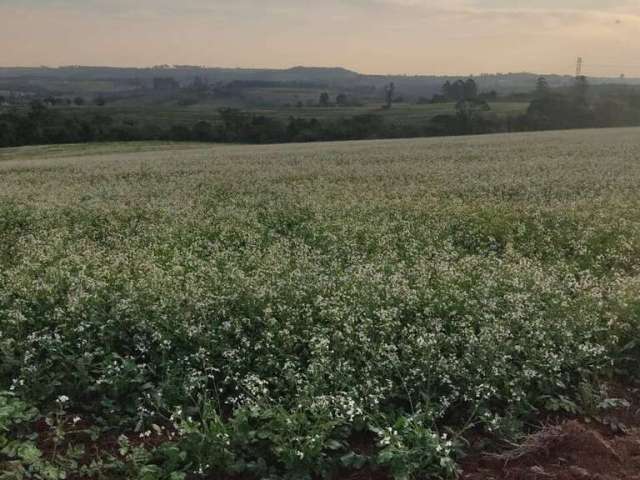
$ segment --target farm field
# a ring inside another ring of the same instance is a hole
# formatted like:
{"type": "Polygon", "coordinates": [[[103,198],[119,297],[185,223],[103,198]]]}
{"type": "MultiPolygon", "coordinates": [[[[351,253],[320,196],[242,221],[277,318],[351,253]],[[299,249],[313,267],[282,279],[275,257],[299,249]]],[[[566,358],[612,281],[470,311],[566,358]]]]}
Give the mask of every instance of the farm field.
{"type": "MultiPolygon", "coordinates": [[[[292,107],[283,106],[265,107],[247,106],[241,103],[236,104],[228,101],[203,103],[187,106],[176,105],[175,100],[168,100],[166,104],[158,103],[137,103],[132,100],[126,100],[101,107],[90,106],[82,107],[58,107],[61,112],[88,116],[97,115],[108,115],[118,123],[151,123],[165,128],[174,125],[191,125],[202,120],[217,123],[220,117],[218,110],[224,107],[235,107],[256,115],[261,115],[287,122],[290,117],[307,119],[336,120],[353,117],[359,115],[375,114],[396,125],[423,126],[427,124],[438,115],[450,115],[455,113],[455,103],[417,105],[413,104],[396,104],[392,109],[382,110],[382,103],[374,103],[350,107],[292,107]]],[[[529,103],[523,102],[490,102],[491,112],[500,116],[519,115],[526,112],[529,103]]]]}
{"type": "Polygon", "coordinates": [[[466,455],[479,448],[472,438],[493,446],[521,440],[548,413],[590,416],[625,403],[599,386],[613,379],[634,385],[640,353],[640,128],[404,140],[250,146],[143,143],[36,147],[0,150],[0,476],[46,478],[232,479],[454,478],[466,455]]]}

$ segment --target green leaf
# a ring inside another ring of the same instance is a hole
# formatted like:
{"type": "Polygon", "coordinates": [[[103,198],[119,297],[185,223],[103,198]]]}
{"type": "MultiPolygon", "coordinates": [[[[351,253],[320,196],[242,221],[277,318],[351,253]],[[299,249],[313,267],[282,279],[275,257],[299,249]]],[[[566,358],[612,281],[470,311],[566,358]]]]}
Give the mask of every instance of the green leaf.
{"type": "Polygon", "coordinates": [[[339,450],[343,448],[344,447],[343,443],[336,440],[330,440],[326,443],[326,447],[330,450],[339,450]]]}

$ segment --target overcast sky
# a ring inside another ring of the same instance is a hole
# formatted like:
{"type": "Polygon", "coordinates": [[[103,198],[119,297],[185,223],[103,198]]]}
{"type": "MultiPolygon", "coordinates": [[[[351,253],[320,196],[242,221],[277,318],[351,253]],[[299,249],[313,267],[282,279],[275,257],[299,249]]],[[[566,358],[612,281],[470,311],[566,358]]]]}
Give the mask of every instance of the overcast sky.
{"type": "Polygon", "coordinates": [[[640,0],[217,0],[0,0],[0,65],[93,65],[146,66],[160,64],[185,64],[236,67],[342,66],[366,73],[459,74],[488,72],[531,71],[542,73],[573,73],[576,56],[584,56],[586,73],[590,75],[640,75],[640,0]]]}

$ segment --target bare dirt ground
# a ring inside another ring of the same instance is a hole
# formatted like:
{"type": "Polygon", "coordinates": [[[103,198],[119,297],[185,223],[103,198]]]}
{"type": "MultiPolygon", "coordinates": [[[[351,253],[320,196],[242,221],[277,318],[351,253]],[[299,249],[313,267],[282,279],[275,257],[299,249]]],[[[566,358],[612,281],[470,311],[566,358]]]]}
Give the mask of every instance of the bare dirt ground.
{"type": "Polygon", "coordinates": [[[573,480],[640,480],[640,429],[635,429],[623,434],[606,436],[591,425],[573,420],[556,427],[551,427],[529,438],[526,444],[513,451],[500,455],[486,455],[466,461],[462,478],[466,480],[536,480],[540,479],[573,480]]]}
{"type": "Polygon", "coordinates": [[[629,402],[629,406],[618,408],[597,419],[571,419],[558,422],[529,437],[517,447],[499,454],[481,454],[468,458],[463,463],[462,479],[469,480],[640,480],[640,396],[637,389],[619,387],[618,392],[629,402]]]}

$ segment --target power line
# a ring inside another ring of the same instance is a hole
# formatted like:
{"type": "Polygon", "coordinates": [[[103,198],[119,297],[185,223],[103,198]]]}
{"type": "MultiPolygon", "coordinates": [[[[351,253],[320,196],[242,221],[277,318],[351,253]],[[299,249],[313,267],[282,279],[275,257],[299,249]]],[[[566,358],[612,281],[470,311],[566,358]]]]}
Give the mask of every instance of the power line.
{"type": "MultiPolygon", "coordinates": [[[[586,65],[591,73],[593,68],[598,69],[608,68],[625,69],[640,69],[640,64],[622,64],[624,63],[616,64],[613,63],[609,64],[597,64],[585,63],[583,57],[578,57],[576,65],[576,78],[583,76],[584,69],[586,65]]],[[[622,78],[626,77],[624,71],[620,76],[622,78]]]]}
{"type": "Polygon", "coordinates": [[[591,66],[600,68],[604,67],[619,68],[619,67],[626,68],[640,68],[640,64],[588,64],[591,66]]]}

